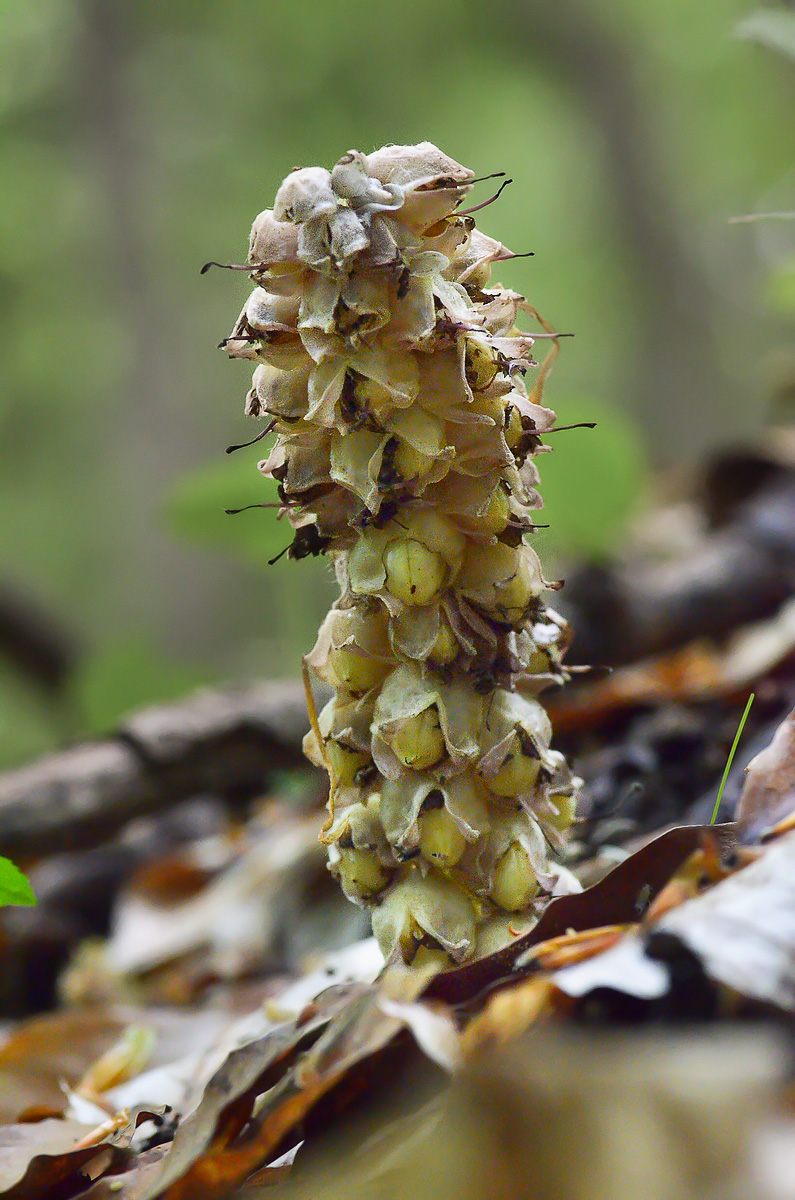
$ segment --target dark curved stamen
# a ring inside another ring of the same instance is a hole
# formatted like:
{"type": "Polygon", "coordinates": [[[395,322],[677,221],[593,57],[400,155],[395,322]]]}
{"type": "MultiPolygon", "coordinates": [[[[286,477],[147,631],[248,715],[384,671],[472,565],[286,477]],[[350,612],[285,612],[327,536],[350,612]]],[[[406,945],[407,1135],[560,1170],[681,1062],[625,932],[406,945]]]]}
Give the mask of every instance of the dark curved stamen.
{"type": "Polygon", "coordinates": [[[270,503],[256,503],[247,505],[240,508],[233,509],[229,508],[224,509],[224,512],[228,515],[235,515],[249,510],[258,508],[267,509],[284,507],[284,504],[272,502],[270,503]]]}
{"type": "Polygon", "coordinates": [[[487,200],[465,210],[460,210],[457,215],[462,216],[469,215],[478,211],[494,203],[500,196],[506,187],[514,181],[510,178],[505,180],[496,193],[487,200]]]}
{"type": "Polygon", "coordinates": [[[249,264],[234,264],[224,263],[212,260],[203,265],[200,270],[200,274],[205,274],[212,266],[221,269],[237,270],[251,272],[256,268],[249,264]]]}
{"type": "Polygon", "coordinates": [[[499,178],[505,178],[506,172],[502,171],[498,171],[481,177],[477,177],[469,181],[471,185],[488,180],[499,178]]]}
{"type": "Polygon", "coordinates": [[[250,447],[261,440],[274,429],[276,422],[275,418],[252,439],[244,443],[227,446],[225,451],[227,455],[240,449],[250,447]]]}
{"type": "Polygon", "coordinates": [[[225,349],[229,343],[239,341],[248,344],[256,344],[258,341],[263,340],[261,336],[256,336],[253,334],[233,335],[224,338],[217,346],[218,349],[225,349]]]}
{"type": "Polygon", "coordinates": [[[291,543],[281,551],[273,558],[268,560],[268,565],[273,565],[279,561],[283,557],[288,554],[289,550],[291,549],[292,543],[291,543]]]}
{"type": "Polygon", "coordinates": [[[543,431],[543,436],[556,432],[580,428],[588,428],[592,429],[597,427],[597,422],[582,422],[561,426],[556,426],[548,430],[543,431]]]}

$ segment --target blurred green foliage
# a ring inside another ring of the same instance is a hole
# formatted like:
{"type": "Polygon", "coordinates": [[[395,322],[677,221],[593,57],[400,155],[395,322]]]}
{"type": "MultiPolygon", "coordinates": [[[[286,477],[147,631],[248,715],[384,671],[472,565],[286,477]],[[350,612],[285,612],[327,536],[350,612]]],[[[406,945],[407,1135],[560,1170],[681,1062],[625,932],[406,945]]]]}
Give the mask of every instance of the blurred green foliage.
{"type": "Polygon", "coordinates": [[[745,40],[756,42],[795,60],[795,12],[773,8],[756,11],[752,13],[737,24],[735,31],[737,36],[745,40]]]}
{"type": "Polygon", "coordinates": [[[619,411],[588,399],[567,397],[557,404],[567,423],[596,421],[596,429],[563,430],[544,439],[554,452],[538,460],[542,475],[544,507],[542,520],[551,526],[541,542],[544,558],[550,555],[599,560],[620,544],[629,521],[638,511],[648,470],[642,439],[631,421],[619,411]]]}
{"type": "Polygon", "coordinates": [[[506,168],[516,182],[480,219],[483,229],[534,258],[506,265],[501,281],[525,292],[542,314],[577,336],[565,346],[546,397],[564,422],[597,418],[599,430],[564,433],[543,463],[550,523],[544,554],[608,552],[643,493],[644,462],[689,459],[716,443],[754,434],[775,391],[792,394],[794,223],[729,225],[732,215],[793,209],[793,66],[785,53],[792,16],[776,5],[759,13],[741,0],[509,0],[490,10],[472,0],[406,0],[399,6],[354,0],[342,6],[308,0],[290,5],[248,0],[1,0],[0,5],[0,170],[4,234],[0,246],[0,514],[4,553],[0,584],[35,598],[75,638],[79,666],[67,686],[50,693],[0,666],[0,765],[21,760],[70,736],[110,727],[126,706],[167,696],[191,681],[292,673],[336,589],[327,565],[317,560],[263,566],[289,539],[269,509],[227,517],[222,508],[272,500],[272,488],[256,473],[257,448],[224,459],[223,446],[252,436],[242,411],[249,371],[215,351],[247,293],[245,276],[197,273],[206,258],[240,259],[251,220],[293,165],[333,162],[346,149],[429,138],[481,173],[506,168]]]}
{"type": "Polygon", "coordinates": [[[70,682],[70,700],[75,710],[81,714],[83,732],[101,733],[111,728],[126,714],[147,704],[175,700],[205,682],[206,674],[199,661],[184,663],[176,661],[144,635],[120,643],[104,642],[98,651],[86,655],[76,668],[70,682]]]}
{"type": "Polygon", "coordinates": [[[286,522],[277,523],[275,510],[252,508],[247,511],[235,511],[262,504],[280,505],[276,482],[260,475],[249,457],[234,455],[184,474],[179,478],[166,506],[166,514],[176,534],[199,544],[213,546],[240,554],[256,566],[262,567],[291,541],[292,531],[286,522]]]}

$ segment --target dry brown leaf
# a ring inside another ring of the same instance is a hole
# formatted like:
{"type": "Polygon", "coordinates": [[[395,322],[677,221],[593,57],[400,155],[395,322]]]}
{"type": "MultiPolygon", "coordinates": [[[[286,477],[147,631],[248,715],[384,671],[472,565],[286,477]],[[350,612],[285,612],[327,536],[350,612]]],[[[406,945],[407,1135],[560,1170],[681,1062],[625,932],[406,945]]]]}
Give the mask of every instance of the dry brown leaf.
{"type": "Polygon", "coordinates": [[[746,997],[771,1003],[791,1012],[795,1010],[795,832],[791,832],[774,841],[757,860],[703,894],[666,915],[652,928],[676,935],[701,961],[707,974],[746,997]]]}
{"type": "MultiPolygon", "coordinates": [[[[0,1119],[10,1121],[26,1110],[39,1105],[61,1113],[67,1105],[61,1082],[75,1086],[92,1064],[113,1046],[130,1023],[144,1024],[153,1030],[157,1038],[149,1063],[150,1067],[157,1067],[179,1058],[200,1045],[212,1042],[230,1022],[227,1013],[207,1010],[134,1009],[126,1005],[99,1009],[69,1010],[31,1019],[20,1024],[0,1049],[0,1119]]],[[[159,1100],[150,1096],[141,1099],[159,1100]]]]}
{"type": "Polygon", "coordinates": [[[517,965],[523,968],[531,964],[539,970],[546,971],[554,971],[585,960],[607,950],[628,932],[637,927],[633,924],[613,924],[579,932],[568,933],[545,941],[534,947],[523,956],[517,965]]]}
{"type": "Polygon", "coordinates": [[[779,726],[770,744],[753,758],[747,768],[746,777],[737,812],[738,831],[744,841],[756,841],[775,825],[788,817],[795,808],[795,709],[779,726]]]}
{"type": "MultiPolygon", "coordinates": [[[[11,1125],[0,1128],[0,1191],[6,1193],[22,1180],[28,1171],[33,1160],[37,1158],[48,1160],[66,1155],[79,1139],[91,1131],[89,1126],[77,1122],[58,1119],[47,1119],[34,1124],[11,1125]]],[[[84,1161],[92,1155],[88,1154],[79,1161],[84,1161]]],[[[41,1178],[46,1173],[42,1168],[41,1178]]]]}
{"type": "Polygon", "coordinates": [[[715,696],[734,696],[747,691],[752,684],[778,666],[795,649],[795,600],[785,605],[771,620],[739,628],[724,645],[706,640],[697,640],[669,653],[619,668],[609,676],[559,698],[550,707],[550,715],[557,733],[573,730],[582,731],[599,725],[616,712],[630,706],[663,702],[703,700],[715,696]]]}
{"type": "MultiPolygon", "coordinates": [[[[427,981],[422,972],[393,964],[378,983],[344,1005],[312,1047],[296,1059],[296,1054],[307,1044],[300,1042],[300,1029],[291,1036],[283,1035],[281,1053],[264,1062],[265,1047],[244,1047],[234,1067],[227,1064],[225,1075],[216,1078],[214,1092],[181,1127],[162,1171],[136,1200],[194,1200],[220,1200],[278,1153],[309,1134],[311,1111],[335,1089],[340,1091],[334,1108],[343,1109],[370,1086],[381,1064],[380,1053],[390,1045],[404,1026],[404,1022],[383,1012],[383,999],[410,1004],[427,981]],[[269,1090],[261,1107],[252,1115],[255,1097],[269,1090]],[[238,1076],[245,1066],[248,1088],[242,1090],[238,1076]],[[237,1100],[226,1104],[231,1089],[237,1093],[237,1100]],[[245,1137],[239,1136],[245,1125],[245,1137]]],[[[324,1125],[330,1116],[328,1103],[321,1118],[324,1125]]]]}
{"type": "MultiPolygon", "coordinates": [[[[6,1126],[0,1139],[0,1149],[5,1150],[0,1159],[0,1183],[2,1200],[37,1200],[63,1186],[77,1174],[90,1180],[97,1179],[112,1167],[122,1162],[138,1125],[154,1116],[159,1118],[163,1114],[146,1109],[136,1109],[93,1129],[71,1121],[48,1120],[32,1125],[6,1126]]],[[[74,1180],[68,1190],[74,1190],[74,1180]]]]}
{"type": "MultiPolygon", "coordinates": [[[[681,826],[670,829],[647,843],[585,892],[553,899],[534,928],[505,949],[472,963],[437,976],[428,987],[426,997],[438,997],[454,1004],[467,1001],[504,979],[510,979],[514,973],[517,961],[524,953],[540,943],[571,931],[581,931],[609,925],[630,923],[637,919],[679,866],[700,844],[705,826],[681,826]]],[[[713,832],[721,840],[732,840],[731,827],[714,827],[713,832]]]]}
{"type": "Polygon", "coordinates": [[[550,1011],[554,988],[548,977],[539,976],[524,980],[512,987],[503,988],[490,999],[483,1011],[471,1021],[462,1035],[461,1043],[462,1053],[466,1060],[487,1045],[502,1045],[524,1032],[541,1017],[550,1011]]]}
{"type": "Polygon", "coordinates": [[[795,1011],[795,832],[790,832],[768,845],[755,860],[695,898],[688,900],[651,923],[644,923],[638,935],[626,937],[604,953],[557,973],[551,978],[557,988],[579,999],[604,989],[653,1003],[665,997],[691,1006],[701,1004],[703,997],[688,965],[700,967],[706,977],[745,998],[774,1005],[789,1012],[795,1011]]]}
{"type": "Polygon", "coordinates": [[[143,1188],[147,1180],[156,1170],[160,1162],[168,1152],[169,1146],[165,1144],[156,1146],[142,1152],[135,1157],[134,1164],[127,1170],[105,1176],[93,1183],[88,1190],[80,1194],[80,1200],[134,1200],[135,1195],[143,1188]]]}

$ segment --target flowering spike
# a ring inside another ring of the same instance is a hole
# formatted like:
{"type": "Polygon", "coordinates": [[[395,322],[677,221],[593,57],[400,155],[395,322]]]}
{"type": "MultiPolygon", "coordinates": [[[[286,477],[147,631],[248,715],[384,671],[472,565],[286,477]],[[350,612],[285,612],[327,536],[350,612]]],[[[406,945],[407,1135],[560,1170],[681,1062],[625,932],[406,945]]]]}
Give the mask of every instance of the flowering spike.
{"type": "Polygon", "coordinates": [[[278,482],[282,508],[295,533],[289,557],[326,553],[333,562],[341,591],[303,668],[332,687],[334,697],[318,715],[308,694],[312,727],[304,750],[330,777],[329,817],[321,834],[333,873],[350,899],[372,910],[373,928],[385,954],[458,962],[491,951],[533,923],[550,893],[577,886],[550,857],[574,817],[578,784],[560,753],[550,749],[551,725],[537,697],[545,687],[564,681],[568,626],[542,600],[545,584],[537,556],[523,538],[536,527],[530,513],[541,506],[535,457],[556,416],[539,402],[544,378],[558,349],[558,336],[517,293],[490,282],[491,264],[517,256],[476,229],[471,212],[459,207],[475,181],[474,173],[426,142],[344,154],[331,170],[313,167],[292,171],[252,228],[248,268],[256,285],[223,348],[256,364],[245,412],[271,416],[277,440],[260,470],[278,482]],[[530,395],[524,382],[535,338],[515,325],[520,310],[537,319],[554,343],[530,395]]]}

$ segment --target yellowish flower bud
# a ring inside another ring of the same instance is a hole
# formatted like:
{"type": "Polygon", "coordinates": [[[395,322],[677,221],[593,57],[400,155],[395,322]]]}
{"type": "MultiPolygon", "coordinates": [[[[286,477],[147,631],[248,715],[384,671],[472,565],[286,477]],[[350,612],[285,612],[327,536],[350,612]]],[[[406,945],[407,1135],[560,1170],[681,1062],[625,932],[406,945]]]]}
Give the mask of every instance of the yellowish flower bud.
{"type": "Polygon", "coordinates": [[[388,881],[389,874],[375,856],[367,851],[350,848],[340,849],[337,870],[341,884],[347,896],[356,899],[368,899],[382,890],[388,881]]]}
{"type": "Polygon", "coordinates": [[[325,743],[325,751],[335,779],[340,786],[347,787],[354,786],[356,772],[370,761],[369,755],[357,751],[335,739],[331,739],[325,743]]]}
{"type": "Polygon", "coordinates": [[[434,966],[439,970],[445,970],[453,965],[450,957],[443,949],[420,945],[417,949],[412,961],[414,966],[419,970],[425,969],[434,966]]]}
{"type": "Polygon", "coordinates": [[[427,412],[416,404],[394,414],[389,423],[389,430],[399,440],[395,453],[395,465],[400,471],[399,458],[407,456],[406,445],[432,461],[443,451],[445,440],[445,427],[443,421],[427,412]]]}
{"type": "Polygon", "coordinates": [[[403,764],[415,770],[424,770],[436,764],[445,753],[445,743],[440,724],[437,706],[431,705],[417,715],[406,719],[395,732],[390,735],[389,743],[394,753],[403,764]]]}
{"type": "Polygon", "coordinates": [[[465,371],[466,379],[473,391],[481,391],[488,387],[493,381],[498,370],[498,365],[492,348],[483,340],[477,338],[467,337],[465,344],[465,371]]]}
{"type": "Polygon", "coordinates": [[[479,525],[482,531],[496,534],[504,530],[510,517],[510,503],[508,494],[502,486],[498,485],[493,492],[486,510],[480,519],[479,525]]]}
{"type": "Polygon", "coordinates": [[[495,581],[501,582],[513,576],[518,568],[518,557],[516,550],[502,545],[485,547],[472,546],[465,559],[458,581],[459,589],[466,592],[475,592],[493,587],[495,581]]]}
{"type": "Polygon", "coordinates": [[[576,815],[576,799],[573,795],[559,794],[550,795],[549,801],[554,810],[553,815],[547,818],[550,824],[559,831],[564,832],[572,825],[576,815]]]}
{"type": "Polygon", "coordinates": [[[368,413],[378,421],[383,421],[395,407],[394,398],[387,388],[372,379],[358,377],[353,384],[353,392],[360,410],[368,413]]]}
{"type": "Polygon", "coordinates": [[[501,397],[492,395],[485,396],[476,394],[472,404],[472,411],[484,416],[488,416],[498,428],[503,428],[505,415],[505,406],[504,401],[501,397]]]}
{"type": "Polygon", "coordinates": [[[458,570],[466,545],[464,535],[450,519],[433,509],[425,508],[411,508],[401,513],[400,521],[405,529],[405,535],[419,541],[429,549],[443,558],[453,570],[458,570]]]}
{"type": "Polygon", "coordinates": [[[421,851],[424,857],[441,868],[453,867],[461,858],[466,847],[466,842],[460,830],[448,812],[443,808],[435,808],[421,813],[418,820],[421,851]]]}
{"type": "MultiPolygon", "coordinates": [[[[373,931],[385,956],[391,953],[394,946],[398,947],[405,962],[412,962],[417,952],[418,944],[426,934],[415,918],[411,907],[402,894],[405,890],[400,883],[387,894],[386,903],[375,910],[373,916],[373,931]]],[[[413,883],[414,877],[413,873],[407,877],[413,883]]]]}
{"type": "Polygon", "coordinates": [[[430,664],[439,667],[447,666],[453,662],[458,655],[460,648],[458,641],[451,629],[447,620],[443,617],[438,635],[429,654],[428,660],[430,664]]]}
{"type": "Polygon", "coordinates": [[[491,897],[498,906],[508,911],[517,911],[526,907],[539,890],[536,877],[526,852],[518,842],[513,842],[502,856],[496,866],[491,891],[491,897]]]}
{"type": "Polygon", "coordinates": [[[383,681],[392,665],[380,659],[367,656],[345,647],[337,649],[332,648],[329,653],[329,666],[335,685],[348,691],[358,696],[383,681]]]}
{"type": "Polygon", "coordinates": [[[388,543],[383,559],[386,575],[386,587],[396,597],[408,605],[419,606],[429,603],[445,584],[448,572],[444,559],[413,538],[400,538],[388,543]]]}
{"type": "Polygon", "coordinates": [[[521,556],[519,561],[517,573],[503,587],[495,590],[494,609],[498,616],[507,623],[516,623],[521,619],[536,592],[533,579],[525,558],[521,556]]]}
{"type": "Polygon", "coordinates": [[[495,794],[508,797],[532,791],[536,783],[540,768],[540,760],[518,752],[508,756],[496,774],[487,779],[488,786],[495,794]]]}
{"type": "Polygon", "coordinates": [[[509,449],[513,450],[517,447],[524,432],[520,412],[514,405],[510,405],[507,411],[507,419],[504,424],[504,431],[505,439],[509,449]]]}
{"type": "Polygon", "coordinates": [[[397,448],[394,455],[393,462],[395,468],[404,481],[408,481],[416,478],[420,478],[428,473],[435,460],[414,447],[405,441],[399,440],[397,448]]]}
{"type": "Polygon", "coordinates": [[[373,912],[373,931],[385,956],[389,956],[394,948],[398,946],[406,961],[412,961],[419,941],[430,942],[447,950],[456,961],[460,961],[469,954],[474,943],[476,919],[472,903],[468,895],[445,876],[431,869],[424,873],[411,866],[404,877],[392,886],[373,912]]]}
{"type": "Polygon", "coordinates": [[[494,614],[497,619],[512,624],[518,622],[524,614],[532,598],[538,594],[542,585],[536,557],[530,548],[523,545],[514,548],[499,544],[493,546],[473,547],[466,558],[456,585],[469,598],[494,614]]]}

